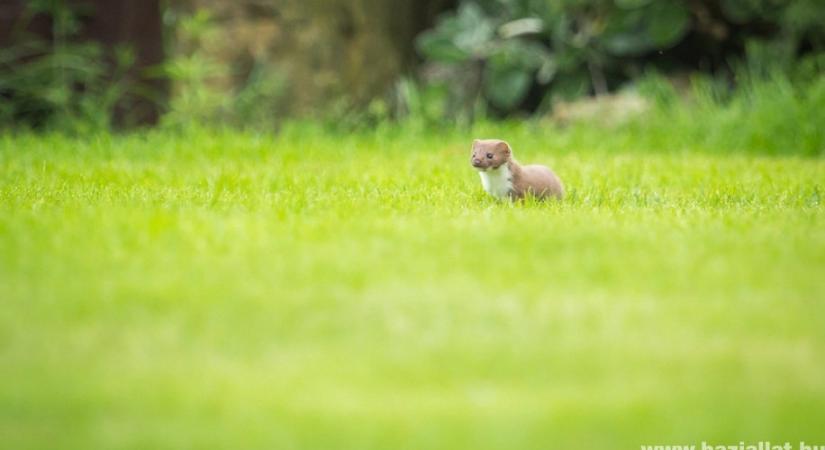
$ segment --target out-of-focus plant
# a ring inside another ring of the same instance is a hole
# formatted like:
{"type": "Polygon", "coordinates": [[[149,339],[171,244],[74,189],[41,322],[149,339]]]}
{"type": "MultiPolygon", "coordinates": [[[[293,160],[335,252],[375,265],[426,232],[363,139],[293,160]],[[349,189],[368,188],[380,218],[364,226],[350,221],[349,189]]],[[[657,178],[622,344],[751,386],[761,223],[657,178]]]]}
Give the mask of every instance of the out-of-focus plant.
{"type": "Polygon", "coordinates": [[[815,0],[784,1],[760,0],[726,0],[717,5],[701,1],[675,0],[463,0],[455,11],[443,17],[434,28],[421,34],[417,41],[418,50],[430,64],[442,68],[434,71],[451,87],[453,107],[448,114],[466,116],[472,105],[481,102],[503,113],[511,113],[533,99],[533,109],[557,97],[570,98],[589,93],[603,94],[625,81],[641,74],[653,58],[645,58],[665,52],[684,41],[689,34],[700,30],[713,36],[705,45],[711,47],[726,39],[736,41],[734,47],[744,41],[755,58],[769,59],[769,54],[783,51],[792,58],[803,41],[815,51],[825,50],[825,9],[815,0]],[[749,35],[746,31],[733,36],[732,28],[755,23],[770,31],[749,35]]]}
{"type": "Polygon", "coordinates": [[[394,106],[392,113],[392,118],[401,121],[414,128],[427,129],[437,127],[443,123],[445,99],[448,93],[446,87],[442,85],[432,85],[418,82],[411,78],[404,78],[397,81],[390,104],[394,106]]]}
{"type": "Polygon", "coordinates": [[[162,123],[168,126],[182,126],[195,123],[203,125],[217,123],[256,128],[272,128],[283,114],[281,110],[281,101],[286,92],[285,80],[274,66],[261,61],[254,60],[239,88],[229,90],[221,81],[231,76],[234,69],[226,66],[210,55],[206,50],[211,41],[219,37],[218,25],[207,10],[198,10],[194,14],[174,18],[174,23],[167,25],[177,33],[174,48],[169,51],[172,55],[159,71],[161,76],[167,77],[172,81],[173,91],[162,123]]]}
{"type": "Polygon", "coordinates": [[[78,11],[61,1],[32,0],[27,3],[14,44],[0,50],[0,127],[25,126],[36,128],[54,128],[73,131],[110,128],[115,103],[126,93],[126,85],[123,81],[125,73],[134,61],[134,53],[126,47],[117,48],[114,55],[115,70],[111,71],[100,44],[80,41],[77,37],[80,30],[78,11]],[[26,23],[37,15],[48,15],[52,20],[52,39],[46,39],[22,33],[26,23]]]}

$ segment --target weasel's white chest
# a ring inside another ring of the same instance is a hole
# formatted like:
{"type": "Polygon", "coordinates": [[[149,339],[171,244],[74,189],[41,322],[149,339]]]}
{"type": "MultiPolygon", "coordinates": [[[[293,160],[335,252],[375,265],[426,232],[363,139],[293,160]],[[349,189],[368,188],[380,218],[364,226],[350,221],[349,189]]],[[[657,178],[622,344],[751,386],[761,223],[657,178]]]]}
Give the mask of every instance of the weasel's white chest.
{"type": "Polygon", "coordinates": [[[508,197],[513,188],[512,181],[512,177],[508,166],[505,164],[496,169],[480,172],[479,173],[484,190],[496,198],[503,198],[508,197]]]}

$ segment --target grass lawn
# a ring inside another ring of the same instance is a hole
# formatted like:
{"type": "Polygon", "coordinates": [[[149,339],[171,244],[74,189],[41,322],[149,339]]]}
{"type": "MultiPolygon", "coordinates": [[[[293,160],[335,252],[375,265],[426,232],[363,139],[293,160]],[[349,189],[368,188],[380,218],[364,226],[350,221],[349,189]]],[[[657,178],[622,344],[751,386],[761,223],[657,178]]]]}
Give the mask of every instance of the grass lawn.
{"type": "Polygon", "coordinates": [[[477,130],[421,133],[392,129],[344,135],[295,126],[276,136],[227,131],[149,132],[123,136],[0,135],[0,439],[3,448],[118,449],[234,448],[239,449],[514,449],[638,449],[641,444],[731,444],[760,440],[825,443],[825,157],[711,151],[680,144],[669,148],[637,148],[632,140],[507,124],[480,126],[477,130]],[[550,164],[567,184],[568,196],[562,203],[501,203],[485,196],[467,158],[472,137],[508,138],[521,161],[550,164]]]}

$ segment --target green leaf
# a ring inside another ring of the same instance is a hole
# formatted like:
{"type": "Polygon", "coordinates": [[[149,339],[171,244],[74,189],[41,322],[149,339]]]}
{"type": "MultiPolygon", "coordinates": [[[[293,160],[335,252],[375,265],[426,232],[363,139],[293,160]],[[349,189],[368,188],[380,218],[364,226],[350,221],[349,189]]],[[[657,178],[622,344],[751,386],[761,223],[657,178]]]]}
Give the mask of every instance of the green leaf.
{"type": "Polygon", "coordinates": [[[644,31],[644,11],[639,9],[632,10],[618,10],[608,16],[606,25],[601,37],[603,43],[608,52],[618,55],[627,55],[641,53],[650,48],[651,44],[647,35],[644,31]]]}
{"type": "Polygon", "coordinates": [[[450,63],[462,62],[466,60],[471,56],[468,53],[457,47],[450,37],[442,35],[434,31],[426,32],[419,36],[416,43],[419,51],[426,57],[435,61],[450,63]]]}
{"type": "Polygon", "coordinates": [[[645,6],[651,3],[651,0],[614,0],[615,4],[620,8],[625,9],[633,9],[645,6]]]}
{"type": "Polygon", "coordinates": [[[654,2],[642,8],[631,10],[617,10],[610,18],[602,37],[605,48],[612,54],[621,56],[628,55],[637,55],[655,49],[667,48],[676,44],[686,33],[690,24],[690,14],[686,7],[677,0],[654,2]]]}
{"type": "Polygon", "coordinates": [[[489,65],[486,71],[484,87],[485,93],[492,104],[500,108],[509,110],[518,105],[524,98],[529,88],[531,81],[531,77],[530,73],[521,69],[510,67],[497,67],[494,65],[489,65]]]}
{"type": "Polygon", "coordinates": [[[526,70],[533,70],[537,69],[551,56],[548,50],[544,46],[539,43],[514,39],[506,40],[491,48],[490,53],[490,61],[494,64],[500,67],[515,67],[522,68],[526,70]]]}
{"type": "Polygon", "coordinates": [[[558,71],[558,64],[556,60],[550,55],[543,63],[539,69],[536,78],[539,83],[546,84],[552,81],[558,71]]]}
{"type": "Polygon", "coordinates": [[[675,44],[687,31],[689,25],[690,15],[689,11],[682,3],[673,1],[669,2],[656,2],[651,5],[647,14],[646,30],[651,41],[657,48],[669,47],[675,44]]]}
{"type": "Polygon", "coordinates": [[[630,55],[642,53],[653,47],[652,43],[647,35],[642,33],[620,33],[612,36],[605,40],[605,46],[608,51],[615,55],[630,55]]]}
{"type": "Polygon", "coordinates": [[[439,62],[452,63],[462,62],[474,57],[483,57],[495,35],[495,28],[490,19],[485,16],[483,11],[475,3],[463,3],[456,13],[441,20],[435,28],[420,35],[416,42],[417,48],[425,57],[439,62]]]}
{"type": "Polygon", "coordinates": [[[578,98],[586,94],[590,86],[590,81],[589,76],[582,70],[568,73],[560,74],[555,79],[549,94],[552,98],[561,98],[567,100],[578,98]]]}
{"type": "Polygon", "coordinates": [[[485,48],[495,36],[495,28],[492,22],[484,13],[479,6],[474,3],[462,3],[457,12],[454,23],[452,23],[452,31],[453,41],[457,47],[468,53],[477,55],[483,52],[485,48]]]}

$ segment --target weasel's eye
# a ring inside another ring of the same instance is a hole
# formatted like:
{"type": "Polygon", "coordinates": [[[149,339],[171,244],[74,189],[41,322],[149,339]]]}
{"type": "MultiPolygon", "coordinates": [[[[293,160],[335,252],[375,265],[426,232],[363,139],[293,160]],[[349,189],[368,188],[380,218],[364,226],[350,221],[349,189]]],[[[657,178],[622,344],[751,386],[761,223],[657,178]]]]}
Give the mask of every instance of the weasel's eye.
{"type": "Polygon", "coordinates": [[[488,159],[492,159],[494,155],[492,154],[494,153],[487,153],[486,156],[488,159]]]}

